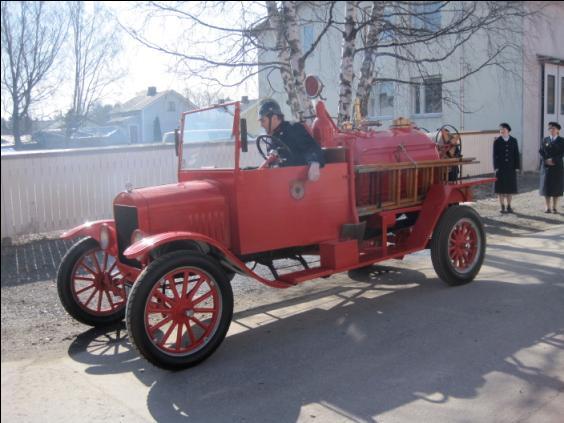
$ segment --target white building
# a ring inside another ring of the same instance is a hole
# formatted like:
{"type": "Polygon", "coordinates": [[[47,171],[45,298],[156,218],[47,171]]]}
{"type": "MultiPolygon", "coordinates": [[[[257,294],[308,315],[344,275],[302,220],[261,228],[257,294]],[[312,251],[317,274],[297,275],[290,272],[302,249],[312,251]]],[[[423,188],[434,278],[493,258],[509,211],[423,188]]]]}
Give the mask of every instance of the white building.
{"type": "Polygon", "coordinates": [[[161,142],[163,134],[172,131],[179,126],[180,117],[181,113],[196,108],[196,106],[180,94],[173,90],[169,90],[158,93],[156,87],[148,87],[147,92],[137,96],[129,100],[113,113],[109,124],[121,127],[127,135],[129,144],[139,144],[146,143],[161,142]]]}
{"type": "MultiPolygon", "coordinates": [[[[445,124],[450,124],[462,131],[496,130],[500,122],[507,122],[513,127],[512,135],[518,139],[522,153],[524,170],[536,170],[538,165],[538,146],[548,121],[558,121],[564,125],[564,3],[551,2],[541,14],[532,19],[525,19],[515,23],[524,29],[521,36],[513,41],[518,47],[511,55],[506,71],[496,67],[487,67],[459,82],[438,86],[437,81],[455,80],[467,71],[468,67],[483,62],[485,57],[486,37],[475,37],[434,69],[435,73],[422,80],[406,67],[389,58],[376,62],[379,76],[414,81],[413,85],[390,82],[379,83],[374,86],[369,107],[369,118],[381,120],[385,127],[395,117],[408,116],[420,127],[434,130],[445,124]]],[[[339,70],[342,40],[340,32],[331,29],[306,64],[306,73],[318,75],[326,87],[322,93],[327,99],[326,104],[331,115],[337,116],[339,85],[339,70]]],[[[273,97],[279,101],[285,113],[289,114],[279,72],[261,72],[259,79],[259,94],[260,98],[273,97]]],[[[307,23],[301,27],[302,49],[308,48],[321,30],[321,24],[307,23]]],[[[315,21],[313,9],[304,1],[297,10],[303,21],[315,21]]],[[[261,61],[273,60],[272,53],[262,51],[261,61]]],[[[335,7],[335,12],[343,16],[345,7],[343,2],[335,7]]],[[[537,7],[537,2],[523,2],[524,7],[530,8],[537,7]]],[[[433,21],[440,25],[442,18],[439,11],[433,21]]],[[[356,70],[360,67],[361,54],[355,58],[356,70]]]]}

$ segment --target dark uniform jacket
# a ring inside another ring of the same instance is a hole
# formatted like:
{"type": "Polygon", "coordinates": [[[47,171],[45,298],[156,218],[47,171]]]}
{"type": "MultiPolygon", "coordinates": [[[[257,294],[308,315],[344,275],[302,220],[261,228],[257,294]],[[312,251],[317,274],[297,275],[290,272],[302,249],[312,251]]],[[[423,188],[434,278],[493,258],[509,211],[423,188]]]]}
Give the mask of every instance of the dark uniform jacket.
{"type": "Polygon", "coordinates": [[[493,163],[496,174],[495,192],[502,194],[512,194],[517,193],[517,185],[516,170],[520,169],[520,160],[518,144],[516,139],[510,136],[507,142],[500,136],[494,140],[493,151],[493,163]]]}
{"type": "Polygon", "coordinates": [[[553,142],[550,137],[544,138],[539,153],[541,157],[540,182],[540,192],[541,196],[554,197],[562,196],[564,188],[564,165],[563,161],[564,153],[564,138],[558,136],[553,142]],[[550,158],[554,163],[554,165],[547,165],[546,160],[550,158]]]}
{"type": "Polygon", "coordinates": [[[282,166],[300,166],[309,164],[312,162],[318,162],[322,167],[324,164],[324,159],[323,152],[318,144],[305,128],[303,124],[297,122],[293,123],[284,121],[273,131],[273,139],[278,138],[288,146],[291,152],[291,155],[284,149],[279,149],[279,156],[286,161],[283,161],[282,166]]]}

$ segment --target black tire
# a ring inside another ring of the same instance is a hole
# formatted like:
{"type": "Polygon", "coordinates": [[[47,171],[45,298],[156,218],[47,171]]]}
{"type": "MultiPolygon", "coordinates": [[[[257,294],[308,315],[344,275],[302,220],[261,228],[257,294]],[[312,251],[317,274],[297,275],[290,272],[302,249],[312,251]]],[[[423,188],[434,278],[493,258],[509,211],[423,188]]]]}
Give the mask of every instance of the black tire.
{"type": "Polygon", "coordinates": [[[434,268],[440,279],[452,286],[462,285],[471,282],[479,272],[485,256],[486,240],[484,228],[479,215],[474,209],[466,206],[451,206],[442,215],[433,233],[431,244],[431,257],[434,268]]]}
{"type": "Polygon", "coordinates": [[[225,337],[229,328],[233,312],[233,296],[231,286],[225,272],[217,262],[208,256],[192,252],[176,251],[162,256],[147,266],[137,279],[129,295],[126,311],[126,323],[130,341],[143,357],[156,366],[171,370],[177,370],[192,367],[209,357],[219,346],[225,337]],[[196,306],[203,303],[203,297],[209,306],[196,306]],[[153,307],[160,311],[150,311],[153,307]],[[204,319],[202,315],[210,316],[204,319]]]}
{"type": "Polygon", "coordinates": [[[107,326],[123,320],[126,306],[125,290],[123,286],[124,281],[118,278],[110,278],[116,281],[112,288],[101,288],[103,281],[99,279],[95,282],[96,276],[88,273],[87,269],[83,267],[83,274],[78,274],[81,262],[85,264],[100,275],[109,274],[120,276],[117,267],[110,264],[105,257],[111,257],[115,264],[115,258],[102,251],[97,241],[92,238],[85,238],[74,244],[64,256],[59,267],[57,277],[57,288],[60,301],[67,312],[76,320],[87,325],[98,327],[107,326]],[[87,278],[92,278],[91,290],[84,286],[90,284],[87,278]],[[97,307],[89,307],[93,299],[97,307]],[[93,262],[94,258],[93,254],[96,255],[97,264],[93,262]],[[104,259],[97,260],[101,254],[104,259]],[[80,291],[85,291],[82,296],[80,291]],[[83,287],[77,286],[82,283],[83,287]],[[100,308],[104,304],[104,309],[100,308]]]}

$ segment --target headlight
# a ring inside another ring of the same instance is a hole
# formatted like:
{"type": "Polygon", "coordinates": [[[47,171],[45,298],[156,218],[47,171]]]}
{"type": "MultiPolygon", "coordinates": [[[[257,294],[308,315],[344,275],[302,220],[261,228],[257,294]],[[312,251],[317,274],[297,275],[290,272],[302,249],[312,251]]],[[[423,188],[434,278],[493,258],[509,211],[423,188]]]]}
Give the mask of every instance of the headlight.
{"type": "Polygon", "coordinates": [[[99,241],[101,249],[105,250],[109,247],[111,236],[110,230],[108,226],[104,224],[104,225],[101,226],[100,231],[100,241],[99,241]]]}
{"type": "Polygon", "coordinates": [[[131,236],[131,244],[133,244],[142,240],[144,236],[143,232],[139,229],[135,229],[131,236]]]}

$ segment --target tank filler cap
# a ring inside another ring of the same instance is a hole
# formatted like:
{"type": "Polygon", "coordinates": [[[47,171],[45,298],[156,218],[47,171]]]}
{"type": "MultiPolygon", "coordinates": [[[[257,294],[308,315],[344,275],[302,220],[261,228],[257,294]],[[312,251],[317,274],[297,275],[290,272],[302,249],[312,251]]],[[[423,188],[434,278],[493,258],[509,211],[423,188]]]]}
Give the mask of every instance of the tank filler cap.
{"type": "Polygon", "coordinates": [[[391,127],[397,128],[401,128],[412,127],[413,125],[410,119],[405,117],[397,117],[399,118],[393,120],[391,127]]]}

